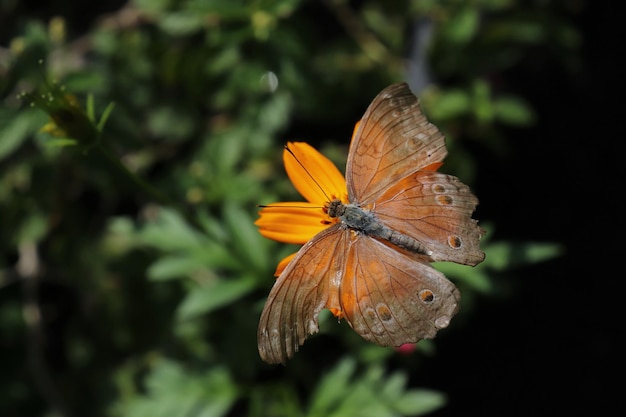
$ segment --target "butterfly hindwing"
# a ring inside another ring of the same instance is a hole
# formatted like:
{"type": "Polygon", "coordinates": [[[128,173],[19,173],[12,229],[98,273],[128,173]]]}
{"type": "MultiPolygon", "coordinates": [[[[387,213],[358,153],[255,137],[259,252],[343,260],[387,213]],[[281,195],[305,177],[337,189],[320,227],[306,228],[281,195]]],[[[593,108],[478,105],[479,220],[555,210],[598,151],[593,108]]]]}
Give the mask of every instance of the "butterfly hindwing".
{"type": "Polygon", "coordinates": [[[475,265],[484,259],[484,254],[479,246],[479,241],[484,233],[472,216],[478,201],[467,186],[453,176],[433,171],[419,171],[406,177],[387,190],[376,202],[373,210],[376,216],[385,226],[403,233],[419,241],[424,247],[432,252],[431,261],[448,261],[470,265],[475,265]]]}
{"type": "Polygon", "coordinates": [[[260,319],[258,330],[258,348],[261,358],[268,363],[285,363],[298,349],[304,342],[307,336],[318,331],[318,314],[328,304],[329,294],[337,294],[336,285],[333,290],[330,275],[339,275],[344,268],[344,260],[341,254],[347,251],[345,235],[349,233],[338,224],[321,232],[303,246],[277,279],[268,297],[260,319]]]}
{"type": "Polygon", "coordinates": [[[364,338],[381,346],[399,346],[406,343],[413,343],[425,338],[433,338],[438,330],[447,326],[459,306],[460,294],[454,285],[441,273],[430,266],[427,259],[397,250],[384,241],[380,241],[366,235],[355,233],[346,257],[346,267],[340,288],[341,309],[344,317],[355,331],[364,338]]]}

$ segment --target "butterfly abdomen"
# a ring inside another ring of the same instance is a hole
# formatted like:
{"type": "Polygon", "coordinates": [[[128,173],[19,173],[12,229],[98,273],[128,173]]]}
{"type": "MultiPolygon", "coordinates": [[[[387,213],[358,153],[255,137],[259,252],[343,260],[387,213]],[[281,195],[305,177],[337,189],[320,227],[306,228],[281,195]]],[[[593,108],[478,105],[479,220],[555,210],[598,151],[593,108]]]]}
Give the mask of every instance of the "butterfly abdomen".
{"type": "Polygon", "coordinates": [[[383,232],[386,233],[379,236],[388,240],[395,245],[408,250],[412,252],[430,256],[432,255],[432,251],[427,249],[418,241],[404,234],[395,231],[387,227],[383,226],[383,232]]]}
{"type": "Polygon", "coordinates": [[[373,212],[365,210],[354,204],[343,204],[336,199],[333,211],[348,228],[361,232],[370,236],[384,239],[397,246],[415,253],[430,255],[433,253],[428,250],[418,241],[411,237],[386,226],[378,220],[373,212]]]}

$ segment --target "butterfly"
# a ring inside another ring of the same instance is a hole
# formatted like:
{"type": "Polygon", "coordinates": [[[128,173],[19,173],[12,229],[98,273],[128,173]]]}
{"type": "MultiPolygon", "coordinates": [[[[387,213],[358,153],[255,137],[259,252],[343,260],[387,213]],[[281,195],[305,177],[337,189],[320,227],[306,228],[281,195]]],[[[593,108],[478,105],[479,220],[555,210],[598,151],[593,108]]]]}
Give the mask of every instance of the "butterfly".
{"type": "Polygon", "coordinates": [[[479,201],[457,177],[437,172],[447,154],[443,134],[425,117],[417,98],[405,83],[397,83],[382,90],[369,105],[354,134],[347,159],[346,180],[349,204],[334,198],[327,202],[324,209],[330,218],[339,220],[323,230],[302,246],[277,279],[271,290],[260,318],[257,337],[260,357],[268,363],[284,363],[295,354],[308,336],[318,331],[318,315],[324,309],[330,309],[338,317],[345,320],[364,339],[382,346],[398,346],[434,337],[439,329],[446,328],[459,309],[460,293],[453,283],[431,266],[431,262],[446,261],[475,266],[485,258],[478,244],[484,233],[472,215],[479,201]]]}

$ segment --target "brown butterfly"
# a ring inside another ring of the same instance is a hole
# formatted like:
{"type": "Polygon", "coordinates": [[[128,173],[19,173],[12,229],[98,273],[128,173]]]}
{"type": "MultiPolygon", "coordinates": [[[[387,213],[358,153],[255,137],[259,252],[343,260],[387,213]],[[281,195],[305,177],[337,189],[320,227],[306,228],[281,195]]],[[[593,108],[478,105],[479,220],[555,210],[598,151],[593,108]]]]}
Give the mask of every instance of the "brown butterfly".
{"type": "Polygon", "coordinates": [[[426,119],[416,98],[405,83],[390,85],[376,96],[366,111],[353,136],[346,168],[347,204],[335,197],[326,202],[324,210],[335,222],[317,234],[301,248],[277,279],[270,293],[261,316],[258,331],[258,348],[261,358],[268,363],[283,363],[295,353],[309,335],[318,331],[318,314],[326,308],[342,318],[362,337],[381,346],[398,346],[435,336],[438,330],[446,327],[459,308],[460,295],[453,283],[429,264],[435,261],[449,261],[473,266],[485,259],[478,243],[484,232],[471,216],[479,200],[456,177],[436,172],[447,153],[442,133],[426,119]]]}

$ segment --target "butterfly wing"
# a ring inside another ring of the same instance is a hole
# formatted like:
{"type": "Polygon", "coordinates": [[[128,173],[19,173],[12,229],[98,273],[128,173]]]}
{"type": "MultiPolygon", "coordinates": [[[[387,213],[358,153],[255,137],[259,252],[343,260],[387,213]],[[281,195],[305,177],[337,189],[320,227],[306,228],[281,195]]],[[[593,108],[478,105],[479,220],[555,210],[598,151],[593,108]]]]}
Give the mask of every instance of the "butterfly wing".
{"type": "Polygon", "coordinates": [[[318,315],[322,309],[328,308],[336,312],[349,323],[352,328],[365,339],[383,346],[398,346],[434,336],[438,330],[447,326],[453,315],[457,312],[460,296],[455,286],[442,274],[431,267],[425,257],[405,252],[368,236],[336,225],[322,232],[301,248],[297,255],[278,278],[270,293],[261,316],[258,331],[258,348],[261,358],[268,363],[284,363],[295,354],[308,336],[318,331],[318,315]]]}
{"type": "Polygon", "coordinates": [[[355,232],[346,259],[346,268],[341,282],[339,298],[343,315],[354,330],[365,339],[381,346],[399,346],[406,343],[413,343],[425,338],[433,338],[438,330],[447,326],[459,307],[460,294],[456,287],[443,274],[431,267],[425,257],[400,250],[385,241],[381,241],[355,232]]]}
{"type": "Polygon", "coordinates": [[[377,218],[388,227],[401,232],[417,240],[428,250],[432,252],[431,261],[450,261],[462,264],[475,265],[484,260],[484,254],[478,245],[484,231],[471,216],[478,202],[468,187],[455,177],[434,171],[419,171],[405,177],[392,186],[379,197],[373,209],[377,218]]]}
{"type": "Polygon", "coordinates": [[[299,250],[297,254],[277,279],[268,297],[260,319],[257,336],[259,354],[264,361],[270,363],[285,363],[298,349],[304,342],[307,336],[318,331],[318,314],[327,306],[329,297],[337,294],[337,285],[345,267],[343,255],[348,250],[346,237],[349,232],[338,224],[319,233],[299,250]]]}
{"type": "Polygon", "coordinates": [[[443,136],[439,130],[427,120],[421,109],[418,99],[410,90],[406,82],[388,86],[376,96],[366,111],[359,124],[351,144],[346,170],[346,177],[349,199],[353,203],[372,202],[386,189],[408,174],[415,172],[433,163],[443,161],[447,153],[443,136]]]}

